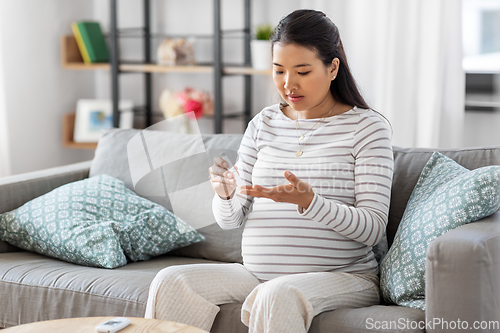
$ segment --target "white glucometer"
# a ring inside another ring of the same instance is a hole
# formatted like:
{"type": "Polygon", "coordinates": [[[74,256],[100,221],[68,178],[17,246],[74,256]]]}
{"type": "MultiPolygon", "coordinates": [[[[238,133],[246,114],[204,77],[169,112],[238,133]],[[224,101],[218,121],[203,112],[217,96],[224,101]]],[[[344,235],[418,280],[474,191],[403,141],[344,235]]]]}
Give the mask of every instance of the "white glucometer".
{"type": "Polygon", "coordinates": [[[117,317],[103,323],[99,325],[95,328],[97,332],[107,332],[112,333],[117,332],[122,329],[130,325],[132,321],[128,318],[122,317],[117,317]]]}
{"type": "Polygon", "coordinates": [[[223,151],[220,155],[221,158],[228,163],[228,171],[230,171],[232,173],[238,187],[244,186],[245,184],[243,180],[241,178],[228,157],[223,151]]]}

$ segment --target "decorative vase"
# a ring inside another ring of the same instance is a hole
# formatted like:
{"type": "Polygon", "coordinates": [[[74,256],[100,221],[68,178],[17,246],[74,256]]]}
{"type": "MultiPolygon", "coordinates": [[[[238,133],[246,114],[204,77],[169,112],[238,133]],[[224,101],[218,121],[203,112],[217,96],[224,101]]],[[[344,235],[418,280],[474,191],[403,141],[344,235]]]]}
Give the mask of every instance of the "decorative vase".
{"type": "Polygon", "coordinates": [[[268,40],[251,40],[251,51],[252,65],[253,69],[258,70],[268,70],[272,68],[272,63],[271,42],[268,40]]]}

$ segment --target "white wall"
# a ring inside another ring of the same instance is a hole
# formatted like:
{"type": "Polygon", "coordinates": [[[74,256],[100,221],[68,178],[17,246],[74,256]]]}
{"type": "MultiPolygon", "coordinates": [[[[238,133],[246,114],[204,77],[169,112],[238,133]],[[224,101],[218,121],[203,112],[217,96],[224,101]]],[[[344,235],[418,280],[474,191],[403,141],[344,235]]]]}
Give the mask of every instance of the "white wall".
{"type": "MultiPolygon", "coordinates": [[[[10,158],[9,139],[7,129],[7,113],[6,108],[4,82],[1,78],[3,77],[3,69],[4,65],[3,58],[3,46],[0,42],[0,178],[11,174],[10,167],[10,158]]],[[[2,36],[2,26],[0,23],[0,36],[2,36]]],[[[0,13],[2,10],[2,4],[0,1],[0,13]]]]}
{"type": "Polygon", "coordinates": [[[62,147],[62,114],[74,111],[76,99],[86,97],[93,97],[94,74],[90,72],[79,72],[63,70],[60,65],[60,35],[71,33],[70,26],[72,21],[92,17],[92,5],[84,0],[67,1],[63,0],[18,0],[14,1],[2,0],[0,14],[3,72],[4,92],[9,144],[11,155],[11,173],[16,174],[90,159],[94,156],[92,151],[67,149],[62,147]]]}

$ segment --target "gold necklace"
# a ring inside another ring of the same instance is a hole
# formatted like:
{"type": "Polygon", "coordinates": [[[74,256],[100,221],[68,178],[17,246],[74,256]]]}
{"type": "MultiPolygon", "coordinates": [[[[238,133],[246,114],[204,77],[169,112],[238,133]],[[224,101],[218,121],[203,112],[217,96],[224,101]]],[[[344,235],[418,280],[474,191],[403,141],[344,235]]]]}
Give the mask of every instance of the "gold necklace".
{"type": "Polygon", "coordinates": [[[303,133],[298,120],[299,111],[297,111],[296,124],[296,131],[301,133],[300,137],[299,135],[298,138],[298,149],[295,154],[296,157],[299,157],[303,155],[302,147],[304,147],[307,142],[311,136],[312,136],[314,131],[317,127],[325,118],[329,116],[335,107],[337,103],[337,100],[332,108],[332,109],[315,123],[312,128],[309,129],[305,134],[303,133]],[[310,131],[311,133],[303,144],[300,143],[305,137],[310,131]]]}

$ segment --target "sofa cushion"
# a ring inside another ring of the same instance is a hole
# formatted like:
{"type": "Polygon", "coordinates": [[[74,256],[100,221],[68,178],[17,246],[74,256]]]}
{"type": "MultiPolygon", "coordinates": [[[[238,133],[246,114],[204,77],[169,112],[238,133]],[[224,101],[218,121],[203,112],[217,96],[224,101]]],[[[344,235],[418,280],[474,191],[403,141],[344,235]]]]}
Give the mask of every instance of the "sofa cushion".
{"type": "Polygon", "coordinates": [[[425,311],[397,306],[374,305],[374,306],[359,308],[345,308],[327,312],[320,314],[314,318],[309,333],[333,332],[344,333],[378,332],[389,333],[421,333],[425,332],[425,311]]]}
{"type": "Polygon", "coordinates": [[[210,263],[210,261],[192,258],[183,258],[166,255],[153,258],[147,261],[140,261],[112,270],[82,266],[50,258],[32,252],[0,253],[0,302],[1,306],[0,317],[0,327],[7,327],[39,321],[76,317],[117,316],[136,317],[144,317],[150,282],[160,270],[171,265],[210,263]]]}
{"type": "MultiPolygon", "coordinates": [[[[405,148],[393,146],[394,160],[394,168],[393,183],[391,193],[391,199],[388,223],[387,228],[387,235],[389,246],[391,246],[399,224],[403,216],[407,203],[421,173],[422,169],[436,149],[424,148],[405,148]]],[[[451,158],[461,165],[470,170],[491,165],[500,165],[500,146],[490,147],[465,148],[457,149],[444,149],[438,151],[451,158]]]]}
{"type": "MultiPolygon", "coordinates": [[[[358,333],[362,332],[371,333],[421,333],[425,332],[425,312],[420,310],[397,306],[393,306],[376,305],[374,306],[359,308],[347,308],[324,312],[314,317],[308,333],[322,333],[326,332],[345,333],[358,333]]],[[[212,327],[211,332],[248,333],[248,328],[240,321],[241,304],[233,303],[219,306],[221,310],[212,327]]]]}
{"type": "Polygon", "coordinates": [[[128,256],[131,261],[145,260],[183,246],[203,240],[203,236],[183,221],[161,206],[138,196],[127,188],[122,181],[107,175],[102,175],[64,185],[25,204],[16,210],[0,215],[0,239],[5,240],[24,249],[83,265],[107,268],[114,268],[126,265],[128,256]]]}
{"type": "Polygon", "coordinates": [[[161,131],[160,123],[147,130],[126,130],[114,129],[106,132],[100,140],[90,170],[90,176],[108,174],[124,181],[127,186],[141,196],[160,204],[173,212],[205,236],[206,240],[175,251],[179,255],[229,262],[241,262],[241,240],[242,228],[233,230],[222,230],[217,224],[213,216],[211,203],[214,193],[209,181],[209,168],[213,163],[213,159],[224,150],[234,163],[241,140],[243,135],[223,135],[180,134],[161,131]]]}
{"type": "MultiPolygon", "coordinates": [[[[214,263],[207,260],[192,258],[183,258],[166,255],[153,258],[147,261],[141,261],[111,270],[81,266],[49,258],[30,252],[0,254],[0,304],[4,305],[0,314],[0,327],[8,327],[32,322],[62,318],[106,316],[144,317],[150,283],[161,269],[174,265],[205,263],[214,263]]],[[[374,328],[385,323],[392,325],[403,322],[415,325],[424,320],[424,312],[419,310],[394,306],[373,306],[360,309],[343,309],[322,313],[314,318],[310,332],[423,332],[423,330],[410,329],[398,330],[378,330],[374,328]]],[[[248,332],[248,328],[240,322],[241,304],[223,304],[211,330],[213,332],[248,332]]]]}
{"type": "Polygon", "coordinates": [[[446,232],[461,225],[478,220],[497,211],[500,206],[500,166],[489,166],[470,171],[436,151],[431,157],[423,169],[420,177],[413,191],[391,248],[381,264],[381,289],[385,300],[404,306],[425,309],[425,284],[424,277],[425,273],[426,251],[430,242],[446,232]]]}

